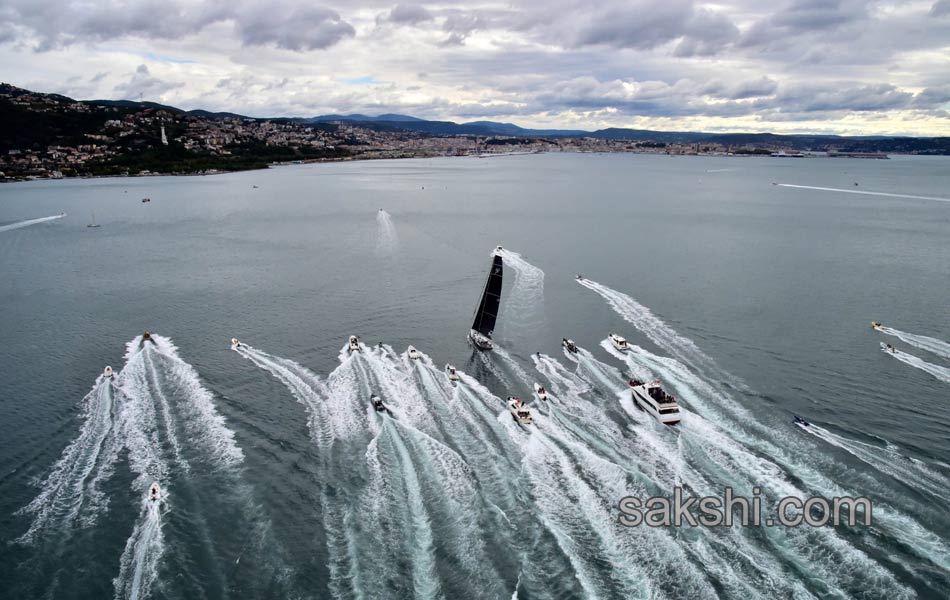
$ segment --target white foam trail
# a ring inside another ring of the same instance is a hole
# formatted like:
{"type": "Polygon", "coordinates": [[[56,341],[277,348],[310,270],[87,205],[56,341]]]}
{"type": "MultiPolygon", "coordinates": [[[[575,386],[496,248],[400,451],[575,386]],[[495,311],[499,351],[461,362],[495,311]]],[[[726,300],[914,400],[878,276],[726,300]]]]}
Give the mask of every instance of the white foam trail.
{"type": "Polygon", "coordinates": [[[908,486],[936,497],[945,501],[946,492],[950,489],[950,479],[932,469],[922,461],[902,455],[894,446],[881,447],[844,437],[815,424],[811,424],[803,430],[823,440],[844,450],[880,471],[889,475],[908,486]]]}
{"type": "Polygon", "coordinates": [[[893,193],[851,189],[801,185],[784,184],[776,184],[780,187],[814,190],[845,193],[866,195],[887,197],[911,199],[926,200],[945,202],[950,202],[949,198],[893,193]]]}
{"type": "Polygon", "coordinates": [[[381,254],[386,254],[391,253],[398,249],[399,243],[398,235],[390,214],[384,210],[380,209],[377,213],[377,252],[381,254]]]}
{"type": "Polygon", "coordinates": [[[518,253],[508,249],[496,250],[491,255],[499,254],[502,258],[505,266],[511,268],[514,272],[514,280],[508,295],[500,310],[499,322],[504,332],[510,332],[516,335],[537,329],[544,321],[544,271],[528,262],[518,253]]]}
{"type": "Polygon", "coordinates": [[[886,334],[894,336],[909,344],[945,358],[950,359],[950,342],[943,341],[938,339],[926,336],[914,334],[902,331],[890,327],[882,326],[876,329],[886,334]]]}
{"type": "Polygon", "coordinates": [[[3,232],[21,228],[36,224],[60,219],[66,216],[66,212],[61,214],[27,220],[0,226],[0,232],[3,232]]]}
{"type": "Polygon", "coordinates": [[[928,362],[908,353],[895,349],[893,352],[882,348],[882,352],[890,355],[902,362],[913,367],[921,370],[931,375],[942,382],[950,383],[950,368],[945,367],[928,362]]]}
{"type": "Polygon", "coordinates": [[[121,558],[119,575],[113,580],[116,600],[138,600],[148,597],[158,574],[158,564],[164,552],[164,542],[162,530],[162,501],[152,501],[145,499],[140,514],[131,536],[128,540],[121,558]]]}
{"type": "Polygon", "coordinates": [[[82,423],[78,437],[66,447],[51,472],[41,484],[41,492],[21,512],[35,515],[29,530],[16,541],[23,543],[31,543],[37,533],[43,530],[54,530],[61,537],[84,512],[83,526],[91,525],[99,514],[106,508],[106,500],[99,489],[101,484],[111,473],[117,454],[114,439],[113,402],[114,391],[111,380],[100,375],[92,389],[82,400],[82,423]]]}
{"type": "MultiPolygon", "coordinates": [[[[646,335],[649,339],[681,360],[699,368],[705,369],[724,377],[730,377],[721,371],[711,358],[700,350],[693,341],[681,335],[652,313],[650,309],[639,303],[630,296],[586,278],[575,280],[581,285],[601,295],[616,313],[646,335]]],[[[736,385],[741,383],[735,380],[736,385]]]]}

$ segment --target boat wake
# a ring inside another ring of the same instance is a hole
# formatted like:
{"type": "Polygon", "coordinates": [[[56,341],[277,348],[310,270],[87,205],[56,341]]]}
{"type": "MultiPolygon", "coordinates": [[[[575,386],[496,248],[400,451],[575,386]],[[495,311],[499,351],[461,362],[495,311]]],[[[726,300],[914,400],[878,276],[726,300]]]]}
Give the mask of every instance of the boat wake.
{"type": "Polygon", "coordinates": [[[514,272],[514,280],[506,301],[502,306],[500,320],[504,328],[504,333],[514,337],[536,330],[544,325],[544,271],[526,261],[519,253],[506,249],[493,251],[493,255],[500,255],[506,267],[510,267],[514,272]]]}
{"type": "Polygon", "coordinates": [[[121,557],[119,574],[113,581],[116,593],[116,599],[136,600],[148,597],[158,575],[158,566],[165,548],[162,526],[163,514],[162,501],[145,499],[138,519],[121,557]]]}
{"type": "Polygon", "coordinates": [[[34,519],[28,531],[16,541],[30,544],[40,532],[49,532],[60,538],[75,525],[88,526],[93,525],[98,516],[107,509],[107,500],[100,489],[102,484],[112,473],[114,463],[118,456],[114,426],[114,390],[112,380],[100,375],[92,389],[82,401],[82,423],[78,437],[66,447],[52,471],[40,485],[41,490],[35,499],[19,512],[34,515],[34,519]]]}
{"type": "Polygon", "coordinates": [[[942,502],[946,503],[946,492],[950,487],[950,478],[938,472],[921,460],[905,456],[892,444],[883,447],[847,438],[813,423],[803,428],[803,430],[825,441],[842,449],[878,470],[889,475],[907,486],[930,495],[942,502]]]}
{"type": "Polygon", "coordinates": [[[938,339],[926,336],[909,333],[886,326],[880,326],[875,328],[880,332],[896,337],[909,344],[947,359],[950,359],[950,342],[943,341],[938,339]]]}
{"type": "Polygon", "coordinates": [[[950,383],[950,368],[934,364],[923,360],[915,356],[897,349],[890,350],[882,347],[882,352],[891,356],[904,363],[927,373],[939,380],[946,383],[950,383]]]}
{"type": "Polygon", "coordinates": [[[778,183],[779,187],[835,192],[886,197],[925,200],[945,202],[950,202],[950,198],[905,194],[896,193],[880,192],[842,188],[836,188],[778,183]]]}
{"type": "Polygon", "coordinates": [[[398,235],[390,214],[381,208],[377,213],[377,252],[380,254],[389,254],[398,249],[399,243],[398,235]]]}
{"type": "Polygon", "coordinates": [[[27,220],[22,221],[0,226],[0,232],[4,232],[21,228],[36,224],[47,222],[60,219],[66,216],[66,212],[61,214],[27,220]]]}

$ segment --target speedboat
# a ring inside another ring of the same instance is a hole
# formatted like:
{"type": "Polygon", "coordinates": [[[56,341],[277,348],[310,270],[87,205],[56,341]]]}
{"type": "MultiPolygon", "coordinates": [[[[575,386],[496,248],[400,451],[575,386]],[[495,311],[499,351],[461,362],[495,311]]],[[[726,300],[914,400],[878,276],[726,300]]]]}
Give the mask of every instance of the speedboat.
{"type": "Polygon", "coordinates": [[[147,197],[143,198],[142,199],[142,203],[147,203],[151,201],[151,199],[147,197]]]}
{"type": "Polygon", "coordinates": [[[150,486],[148,492],[148,498],[150,502],[155,502],[161,500],[161,489],[158,482],[153,482],[150,486]]]}
{"type": "Polygon", "coordinates": [[[630,379],[629,384],[633,401],[641,409],[651,414],[662,423],[668,425],[676,425],[680,420],[680,412],[674,396],[664,391],[658,379],[647,384],[637,379],[630,379]]]}
{"type": "Polygon", "coordinates": [[[502,246],[501,245],[497,245],[495,250],[496,252],[500,252],[504,250],[502,246]]]}
{"type": "Polygon", "coordinates": [[[375,394],[371,394],[371,402],[374,408],[378,412],[385,412],[388,410],[384,404],[379,396],[375,394]]]}
{"type": "Polygon", "coordinates": [[[361,347],[360,342],[358,337],[354,335],[350,335],[348,341],[348,350],[350,353],[355,352],[361,352],[361,347]]]}
{"type": "Polygon", "coordinates": [[[410,345],[407,350],[408,357],[413,360],[417,360],[421,358],[421,354],[414,346],[410,345]]]}
{"type": "Polygon", "coordinates": [[[576,276],[576,280],[581,281],[585,280],[584,279],[584,278],[581,274],[577,274],[576,276]]]}
{"type": "Polygon", "coordinates": [[[445,369],[449,380],[454,382],[460,379],[456,369],[452,364],[446,364],[445,369]]]}
{"type": "Polygon", "coordinates": [[[796,415],[794,415],[794,423],[802,427],[807,427],[811,425],[810,423],[800,416],[796,415]]]}
{"type": "Polygon", "coordinates": [[[608,338],[613,346],[618,350],[624,352],[629,350],[629,346],[626,340],[622,336],[612,333],[608,334],[608,338]]]}
{"type": "Polygon", "coordinates": [[[143,332],[142,336],[142,340],[141,340],[143,344],[147,341],[152,341],[150,342],[154,343],[154,341],[151,336],[150,332],[146,330],[146,331],[143,332]]]}
{"type": "Polygon", "coordinates": [[[881,350],[886,352],[895,353],[897,352],[897,349],[891,345],[883,342],[880,343],[881,350]]]}
{"type": "Polygon", "coordinates": [[[881,323],[874,321],[871,322],[871,327],[875,329],[879,329],[880,328],[884,326],[881,323]]]}
{"type": "Polygon", "coordinates": [[[545,401],[548,399],[547,392],[545,388],[536,382],[533,385],[536,394],[540,400],[545,401]]]}
{"type": "Polygon", "coordinates": [[[231,338],[231,343],[234,348],[241,348],[242,346],[240,342],[237,338],[231,338]]]}
{"type": "Polygon", "coordinates": [[[112,378],[114,374],[113,370],[111,366],[106,366],[103,372],[103,376],[106,378],[112,378]]]}
{"type": "Polygon", "coordinates": [[[519,397],[508,397],[508,401],[507,403],[508,409],[514,420],[520,424],[525,425],[532,424],[533,421],[530,409],[519,397]]]}
{"type": "Polygon", "coordinates": [[[574,341],[570,339],[566,338],[562,338],[562,345],[568,352],[573,353],[577,353],[578,351],[577,347],[574,341]]]}

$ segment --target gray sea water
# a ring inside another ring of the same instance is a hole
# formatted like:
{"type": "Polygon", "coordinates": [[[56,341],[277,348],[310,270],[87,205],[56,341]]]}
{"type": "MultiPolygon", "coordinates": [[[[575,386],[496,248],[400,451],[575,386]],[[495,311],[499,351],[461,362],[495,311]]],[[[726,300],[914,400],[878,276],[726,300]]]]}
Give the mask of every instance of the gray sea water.
{"type": "Polygon", "coordinates": [[[0,598],[711,598],[947,598],[950,594],[950,176],[947,158],[897,157],[887,161],[552,154],[532,156],[360,162],[289,166],[229,175],[29,182],[0,186],[0,598]],[[668,495],[676,485],[697,496],[758,488],[768,503],[784,496],[867,496],[875,503],[871,527],[624,528],[617,521],[620,497],[668,495]],[[505,285],[495,353],[476,353],[465,338],[496,244],[505,247],[505,285]],[[682,424],[667,429],[634,408],[624,390],[629,375],[658,376],[684,407],[682,424]],[[505,412],[503,397],[513,394],[530,400],[537,424],[519,428],[505,412]],[[609,331],[625,335],[635,348],[621,356],[603,342],[609,331]],[[352,357],[341,351],[349,334],[361,335],[366,350],[352,357]],[[379,416],[369,408],[369,393],[379,393],[393,413],[379,416]],[[535,380],[553,392],[546,404],[530,397],[535,380]],[[144,499],[152,480],[164,488],[161,504],[144,499]],[[447,361],[465,373],[456,386],[443,375],[447,361]],[[579,356],[562,353],[561,337],[577,340],[579,356]],[[425,355],[415,363],[404,354],[410,343],[425,355]],[[795,413],[814,423],[806,430],[792,424],[795,413]],[[112,382],[99,377],[107,364],[118,373],[112,382]],[[155,333],[155,344],[139,341],[145,329],[155,333]]]}

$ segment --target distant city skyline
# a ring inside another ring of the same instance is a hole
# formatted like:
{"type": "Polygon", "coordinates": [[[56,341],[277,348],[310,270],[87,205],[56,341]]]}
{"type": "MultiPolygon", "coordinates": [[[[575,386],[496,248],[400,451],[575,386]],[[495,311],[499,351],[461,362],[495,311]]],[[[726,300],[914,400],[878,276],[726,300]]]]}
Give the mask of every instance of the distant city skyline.
{"type": "Polygon", "coordinates": [[[950,136],[950,0],[893,2],[852,0],[723,1],[644,0],[501,2],[456,1],[411,3],[280,0],[276,2],[155,0],[101,1],[7,0],[0,10],[0,58],[3,80],[21,87],[83,99],[142,99],[185,108],[235,112],[252,116],[306,117],[337,113],[400,113],[428,119],[505,121],[532,128],[596,129],[618,127],[664,130],[950,136]]]}

